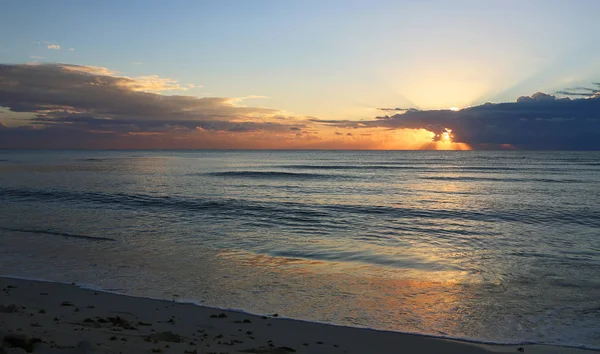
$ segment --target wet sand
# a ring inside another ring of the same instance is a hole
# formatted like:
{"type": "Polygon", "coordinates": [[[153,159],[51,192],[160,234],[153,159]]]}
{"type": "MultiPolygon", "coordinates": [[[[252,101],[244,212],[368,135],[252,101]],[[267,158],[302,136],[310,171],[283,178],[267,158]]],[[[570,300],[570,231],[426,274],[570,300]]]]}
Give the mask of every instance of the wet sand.
{"type": "Polygon", "coordinates": [[[588,353],[593,351],[587,350],[538,345],[487,345],[415,335],[338,326],[278,318],[277,314],[252,315],[234,311],[222,310],[189,304],[120,295],[80,288],[74,285],[16,279],[0,277],[0,335],[2,340],[0,353],[131,353],[268,353],[272,354],[303,353],[323,354],[330,353],[507,353],[588,353]]]}

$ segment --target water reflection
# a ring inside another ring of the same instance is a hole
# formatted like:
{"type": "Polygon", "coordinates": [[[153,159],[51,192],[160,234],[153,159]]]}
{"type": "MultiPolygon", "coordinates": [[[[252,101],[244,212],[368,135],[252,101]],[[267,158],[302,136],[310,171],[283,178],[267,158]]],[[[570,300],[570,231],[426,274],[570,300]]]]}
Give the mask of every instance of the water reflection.
{"type": "Polygon", "coordinates": [[[48,234],[1,233],[0,241],[1,271],[67,282],[77,281],[138,295],[187,300],[263,313],[277,313],[297,318],[404,331],[513,342],[520,340],[547,341],[568,336],[587,343],[600,343],[597,333],[600,295],[598,245],[598,155],[533,153],[522,155],[470,152],[460,155],[448,153],[334,152],[188,152],[108,152],[85,153],[4,154],[2,159],[20,161],[0,163],[0,228],[46,230],[48,234]],[[60,233],[117,239],[117,243],[107,244],[59,237],[60,233]],[[289,173],[313,175],[304,179],[289,173]]]}

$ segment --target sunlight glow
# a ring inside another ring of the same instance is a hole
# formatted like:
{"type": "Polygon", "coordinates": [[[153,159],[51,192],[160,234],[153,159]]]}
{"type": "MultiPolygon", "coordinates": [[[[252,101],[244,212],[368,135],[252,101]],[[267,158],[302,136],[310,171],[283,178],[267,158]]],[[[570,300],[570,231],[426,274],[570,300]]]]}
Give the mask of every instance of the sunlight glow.
{"type": "Polygon", "coordinates": [[[431,142],[422,149],[435,150],[473,150],[468,144],[459,142],[453,142],[454,135],[452,133],[452,129],[445,128],[443,133],[438,134],[432,133],[431,142]]]}

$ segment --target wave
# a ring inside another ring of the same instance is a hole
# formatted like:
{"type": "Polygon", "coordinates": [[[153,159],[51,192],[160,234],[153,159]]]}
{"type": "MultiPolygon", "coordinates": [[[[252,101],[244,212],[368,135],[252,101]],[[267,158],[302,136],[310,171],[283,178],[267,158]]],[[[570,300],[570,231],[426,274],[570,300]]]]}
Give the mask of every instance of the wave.
{"type": "Polygon", "coordinates": [[[422,170],[422,167],[409,166],[401,165],[359,165],[355,166],[347,165],[280,165],[275,167],[287,169],[303,169],[326,170],[376,170],[374,169],[383,170],[389,169],[392,170],[422,170]]]}
{"type": "Polygon", "coordinates": [[[7,199],[26,201],[43,201],[47,203],[70,203],[77,206],[83,204],[87,207],[98,207],[131,210],[147,209],[152,208],[169,211],[205,213],[211,217],[231,218],[233,214],[239,218],[258,220],[268,219],[270,223],[277,224],[283,222],[296,223],[302,225],[309,223],[317,225],[325,225],[329,223],[345,223],[359,215],[362,219],[374,217],[387,217],[391,220],[462,220],[484,222],[509,222],[531,224],[550,223],[571,224],[600,227],[600,217],[597,212],[584,207],[568,210],[560,206],[539,208],[532,205],[525,216],[522,209],[489,210],[455,209],[430,209],[395,206],[340,204],[311,204],[295,202],[262,201],[218,198],[214,199],[177,196],[156,196],[144,194],[109,193],[76,191],[0,188],[0,200],[7,199]]]}
{"type": "Polygon", "coordinates": [[[448,181],[478,181],[501,182],[528,182],[551,183],[589,183],[590,181],[583,180],[577,179],[559,179],[537,178],[523,178],[501,177],[497,178],[491,177],[460,176],[459,176],[424,176],[419,178],[425,180],[448,181]]]}
{"type": "Polygon", "coordinates": [[[509,173],[516,172],[539,172],[547,174],[558,174],[576,172],[596,172],[600,170],[593,168],[567,168],[566,166],[556,167],[549,167],[545,166],[535,167],[506,167],[468,166],[462,166],[430,164],[423,164],[420,166],[415,166],[416,164],[411,162],[411,166],[401,164],[395,165],[378,164],[366,165],[365,164],[353,166],[354,165],[279,165],[274,167],[286,169],[311,170],[354,170],[358,171],[367,170],[403,170],[412,171],[435,172],[448,172],[459,173],[470,172],[490,174],[501,172],[505,172],[509,173]]]}
{"type": "Polygon", "coordinates": [[[85,158],[80,160],[80,161],[91,162],[100,162],[109,160],[110,159],[102,158],[85,158]]]}
{"type": "Polygon", "coordinates": [[[15,232],[19,232],[39,234],[45,234],[64,237],[71,238],[83,239],[93,241],[117,241],[116,239],[105,237],[99,237],[82,235],[78,235],[60,232],[51,231],[47,230],[22,229],[11,228],[0,227],[0,230],[15,232]]]}
{"type": "Polygon", "coordinates": [[[276,171],[227,171],[223,172],[216,172],[206,173],[202,175],[207,175],[225,177],[252,178],[267,178],[278,179],[282,178],[301,179],[311,179],[334,178],[339,178],[339,175],[328,175],[324,174],[304,173],[278,172],[276,171]]]}

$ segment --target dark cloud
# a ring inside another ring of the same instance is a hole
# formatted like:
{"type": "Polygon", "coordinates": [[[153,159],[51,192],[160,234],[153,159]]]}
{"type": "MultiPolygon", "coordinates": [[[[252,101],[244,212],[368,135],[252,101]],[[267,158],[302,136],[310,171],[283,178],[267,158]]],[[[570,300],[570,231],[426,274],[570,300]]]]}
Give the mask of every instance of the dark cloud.
{"type": "MultiPolygon", "coordinates": [[[[218,97],[201,98],[181,95],[164,95],[156,92],[171,90],[185,90],[173,80],[152,76],[133,78],[119,76],[106,68],[61,64],[36,64],[6,65],[0,64],[0,107],[5,107],[14,112],[31,112],[36,116],[28,122],[51,130],[45,132],[58,135],[71,134],[74,130],[120,134],[146,132],[192,131],[199,127],[203,129],[243,133],[259,131],[290,132],[290,120],[297,127],[294,117],[281,117],[278,110],[259,107],[248,107],[236,105],[239,99],[218,97]],[[280,121],[275,124],[269,120],[280,121]]],[[[33,130],[9,128],[4,134],[20,135],[48,136],[33,130]]]]}
{"type": "Polygon", "coordinates": [[[555,96],[543,93],[537,93],[531,96],[519,97],[518,102],[494,104],[489,103],[456,111],[446,110],[408,111],[404,113],[379,117],[369,121],[346,121],[312,120],[321,124],[343,128],[370,128],[379,127],[394,129],[426,129],[440,135],[447,128],[453,131],[454,141],[466,143],[474,147],[499,146],[509,144],[517,148],[528,149],[574,149],[579,150],[600,149],[600,95],[595,95],[582,99],[556,98],[555,96]]]}
{"type": "Polygon", "coordinates": [[[593,83],[593,85],[597,86],[596,88],[580,87],[571,88],[556,92],[559,94],[570,96],[588,97],[590,98],[595,97],[599,97],[600,95],[600,83],[593,83]]]}
{"type": "Polygon", "coordinates": [[[517,99],[517,103],[528,102],[544,102],[555,101],[556,97],[555,96],[540,92],[538,92],[530,96],[522,96],[517,99]]]}

